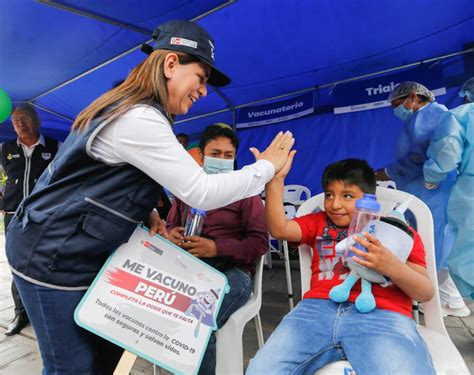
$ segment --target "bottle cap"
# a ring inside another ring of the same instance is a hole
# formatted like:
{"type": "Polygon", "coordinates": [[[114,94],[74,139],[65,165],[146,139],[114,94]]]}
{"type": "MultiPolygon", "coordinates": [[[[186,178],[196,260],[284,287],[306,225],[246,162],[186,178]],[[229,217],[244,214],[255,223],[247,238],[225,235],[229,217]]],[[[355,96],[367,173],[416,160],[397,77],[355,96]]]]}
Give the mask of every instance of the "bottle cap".
{"type": "Polygon", "coordinates": [[[357,200],[356,203],[356,208],[358,208],[367,209],[375,212],[379,212],[381,207],[381,206],[376,200],[376,196],[372,194],[365,194],[364,193],[363,198],[357,200]]]}
{"type": "Polygon", "coordinates": [[[206,211],[204,210],[199,209],[195,208],[191,208],[191,214],[198,214],[202,216],[206,216],[206,211]]]}

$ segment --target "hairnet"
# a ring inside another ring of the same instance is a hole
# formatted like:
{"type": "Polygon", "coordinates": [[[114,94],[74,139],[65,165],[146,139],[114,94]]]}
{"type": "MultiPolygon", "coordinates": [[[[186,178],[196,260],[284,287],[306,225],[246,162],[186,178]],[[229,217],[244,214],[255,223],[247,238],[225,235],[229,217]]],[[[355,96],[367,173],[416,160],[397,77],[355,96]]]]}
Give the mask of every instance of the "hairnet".
{"type": "Polygon", "coordinates": [[[421,84],[416,82],[412,82],[408,81],[409,82],[404,82],[400,84],[389,94],[388,101],[390,102],[396,99],[401,98],[407,96],[412,93],[425,96],[431,102],[435,100],[434,94],[427,88],[421,84]]]}
{"type": "Polygon", "coordinates": [[[463,97],[467,96],[470,102],[474,102],[474,77],[472,77],[464,83],[459,93],[460,96],[463,97]]]}

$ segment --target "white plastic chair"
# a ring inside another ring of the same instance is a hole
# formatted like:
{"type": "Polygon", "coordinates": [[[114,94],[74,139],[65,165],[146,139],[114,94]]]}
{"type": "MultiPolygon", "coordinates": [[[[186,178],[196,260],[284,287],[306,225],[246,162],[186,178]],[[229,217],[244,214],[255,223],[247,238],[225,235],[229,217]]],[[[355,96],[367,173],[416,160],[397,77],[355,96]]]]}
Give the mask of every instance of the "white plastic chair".
{"type": "MultiPolygon", "coordinates": [[[[423,303],[425,326],[417,325],[417,329],[427,345],[437,374],[466,374],[470,373],[461,355],[451,340],[446,330],[442,317],[438,288],[435,287],[435,295],[430,301],[423,303]]],[[[433,285],[438,286],[434,250],[434,233],[432,216],[428,207],[419,199],[415,196],[409,208],[413,212],[418,224],[417,230],[423,241],[425,248],[428,274],[433,285]]],[[[382,213],[386,213],[408,198],[409,194],[405,192],[387,188],[377,187],[377,199],[382,205],[382,213]]],[[[304,245],[299,247],[299,257],[300,263],[302,295],[309,289],[311,276],[311,265],[312,249],[308,246],[304,245]]],[[[299,217],[323,209],[324,194],[322,193],[304,202],[295,215],[299,217]]],[[[317,371],[316,375],[342,374],[348,373],[345,369],[352,367],[348,361],[337,361],[317,371]]]]}
{"type": "Polygon", "coordinates": [[[310,189],[305,186],[301,185],[285,185],[284,188],[284,202],[287,203],[287,202],[299,207],[303,202],[311,197],[310,189]],[[303,199],[303,195],[306,197],[303,199]]]}
{"type": "Polygon", "coordinates": [[[262,326],[259,313],[262,302],[262,277],[263,271],[264,255],[262,255],[256,265],[256,271],[254,276],[253,291],[249,299],[246,304],[232,314],[224,326],[216,331],[216,374],[243,374],[243,345],[242,338],[245,325],[254,317],[256,327],[259,349],[263,346],[264,342],[262,326]]]}
{"type": "Polygon", "coordinates": [[[377,181],[377,185],[378,187],[382,187],[394,189],[397,189],[395,181],[391,180],[386,180],[388,181],[377,181]]]}
{"type": "MultiPolygon", "coordinates": [[[[285,272],[287,284],[287,288],[289,308],[290,312],[294,307],[294,303],[293,290],[291,276],[291,271],[289,255],[289,248],[287,240],[277,240],[268,233],[269,241],[269,248],[270,250],[265,257],[265,261],[264,264],[268,266],[268,268],[272,269],[272,264],[271,253],[273,252],[278,254],[280,258],[284,260],[285,272]],[[272,241],[278,243],[277,248],[273,245],[272,241]]],[[[286,219],[293,219],[296,214],[296,206],[292,204],[284,204],[285,213],[286,219]]]]}

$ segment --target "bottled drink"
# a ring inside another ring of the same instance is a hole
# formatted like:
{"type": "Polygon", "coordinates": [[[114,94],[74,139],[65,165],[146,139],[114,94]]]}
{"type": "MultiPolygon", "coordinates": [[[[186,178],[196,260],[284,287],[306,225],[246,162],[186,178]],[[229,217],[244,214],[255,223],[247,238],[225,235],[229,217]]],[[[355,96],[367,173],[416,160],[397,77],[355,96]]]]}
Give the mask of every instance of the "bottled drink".
{"type": "Polygon", "coordinates": [[[345,257],[348,261],[354,255],[348,247],[352,245],[363,251],[367,251],[364,247],[357,243],[351,238],[355,235],[359,235],[362,236],[362,232],[366,232],[372,235],[376,235],[376,227],[380,217],[380,205],[376,200],[375,195],[369,194],[364,194],[363,198],[356,200],[356,209],[352,218],[348,231],[348,243],[345,253],[345,257]]]}
{"type": "Polygon", "coordinates": [[[199,236],[201,233],[205,217],[206,217],[206,210],[200,210],[195,208],[191,208],[188,213],[187,220],[185,226],[184,236],[199,236]]]}

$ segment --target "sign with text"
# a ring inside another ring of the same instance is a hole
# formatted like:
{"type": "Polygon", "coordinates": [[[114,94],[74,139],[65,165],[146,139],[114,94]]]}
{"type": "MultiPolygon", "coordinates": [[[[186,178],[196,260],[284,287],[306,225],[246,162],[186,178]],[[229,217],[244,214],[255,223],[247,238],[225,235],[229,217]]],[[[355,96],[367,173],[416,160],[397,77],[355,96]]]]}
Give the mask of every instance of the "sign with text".
{"type": "Polygon", "coordinates": [[[314,109],[313,100],[314,102],[313,94],[312,92],[291,99],[264,105],[245,108],[239,110],[236,128],[248,128],[250,127],[266,125],[279,122],[286,121],[313,113],[314,109]]]}
{"type": "Polygon", "coordinates": [[[110,256],[76,309],[74,318],[78,325],[170,371],[180,374],[196,374],[199,367],[211,333],[217,328],[215,320],[223,298],[228,289],[227,280],[223,274],[159,236],[150,237],[147,230],[138,226],[129,240],[110,256]]]}
{"type": "Polygon", "coordinates": [[[343,84],[336,86],[334,90],[334,113],[337,114],[367,110],[390,106],[390,104],[387,99],[391,91],[401,83],[408,81],[414,81],[422,84],[432,91],[436,95],[442,95],[446,93],[446,88],[444,83],[441,63],[430,67],[424,65],[413,69],[390,75],[383,76],[371,79],[343,84]]]}

